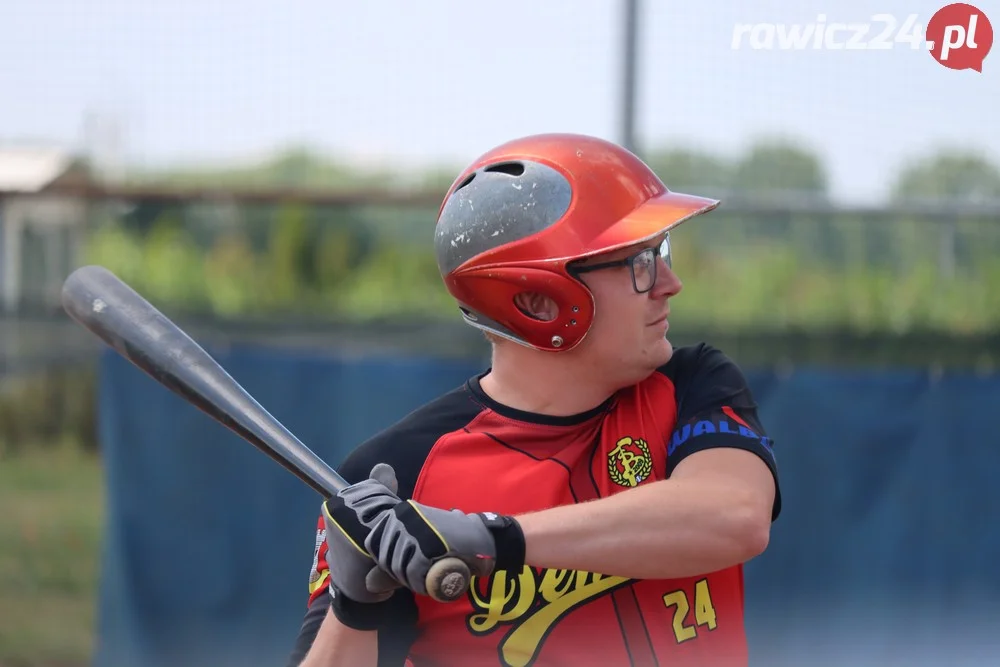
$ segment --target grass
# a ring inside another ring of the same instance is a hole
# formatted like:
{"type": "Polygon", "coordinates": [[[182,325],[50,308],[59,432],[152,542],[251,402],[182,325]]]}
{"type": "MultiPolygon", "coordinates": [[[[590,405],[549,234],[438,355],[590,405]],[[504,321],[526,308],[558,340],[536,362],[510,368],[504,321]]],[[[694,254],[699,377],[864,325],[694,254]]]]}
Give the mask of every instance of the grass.
{"type": "Polygon", "coordinates": [[[103,480],[99,459],[70,446],[29,448],[22,454],[0,458],[0,580],[0,667],[80,667],[89,664],[94,642],[103,506],[103,480]]]}

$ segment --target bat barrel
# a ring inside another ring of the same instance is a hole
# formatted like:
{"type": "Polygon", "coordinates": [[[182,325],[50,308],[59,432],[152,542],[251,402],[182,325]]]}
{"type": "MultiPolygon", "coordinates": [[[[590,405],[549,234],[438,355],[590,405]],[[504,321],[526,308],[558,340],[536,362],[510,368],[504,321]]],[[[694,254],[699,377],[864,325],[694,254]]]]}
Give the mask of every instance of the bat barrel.
{"type": "MultiPolygon", "coordinates": [[[[176,325],[130,287],[103,266],[85,266],[74,271],[63,284],[62,303],[68,315],[154,379],[248,441],[324,496],[330,496],[348,485],[339,475],[272,416],[202,348],[176,325]]],[[[434,564],[426,579],[427,592],[436,600],[450,602],[460,598],[468,588],[471,574],[467,565],[457,558],[447,557],[434,564]]]]}
{"type": "Polygon", "coordinates": [[[346,486],[346,482],[319,457],[302,443],[254,399],[199,345],[163,314],[106,268],[98,266],[85,266],[74,271],[65,281],[62,292],[62,304],[69,316],[103,340],[121,355],[159,382],[253,444],[321,494],[329,496],[346,486]]]}

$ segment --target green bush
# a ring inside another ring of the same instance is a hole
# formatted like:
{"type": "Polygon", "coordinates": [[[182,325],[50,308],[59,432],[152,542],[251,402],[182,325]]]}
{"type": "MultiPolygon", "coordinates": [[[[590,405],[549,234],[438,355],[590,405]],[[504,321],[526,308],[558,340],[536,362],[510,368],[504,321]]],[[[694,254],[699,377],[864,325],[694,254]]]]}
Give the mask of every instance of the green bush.
{"type": "MultiPolygon", "coordinates": [[[[955,240],[956,271],[945,271],[941,263],[941,227],[908,220],[873,223],[857,219],[779,220],[775,218],[740,220],[723,215],[680,228],[674,235],[675,269],[684,281],[684,292],[675,300],[674,311],[689,325],[774,331],[842,329],[896,333],[928,330],[969,334],[988,332],[1000,325],[1000,291],[990,288],[1000,283],[1000,231],[992,221],[965,227],[955,240]]],[[[294,314],[353,320],[398,316],[455,317],[455,309],[440,280],[428,238],[426,242],[414,241],[420,218],[411,212],[406,235],[399,227],[380,227],[390,216],[385,211],[321,217],[302,207],[283,207],[275,212],[266,243],[256,248],[246,227],[231,227],[198,245],[172,217],[160,218],[145,236],[110,224],[88,237],[85,260],[106,265],[156,303],[223,316],[294,314]]]]}

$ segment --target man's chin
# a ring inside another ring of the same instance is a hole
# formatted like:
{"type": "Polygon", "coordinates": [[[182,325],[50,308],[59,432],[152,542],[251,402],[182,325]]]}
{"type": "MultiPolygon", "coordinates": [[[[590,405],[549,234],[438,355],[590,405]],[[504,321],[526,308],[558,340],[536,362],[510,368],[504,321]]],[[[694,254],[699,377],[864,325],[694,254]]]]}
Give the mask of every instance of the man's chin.
{"type": "Polygon", "coordinates": [[[668,338],[664,338],[663,342],[664,350],[664,354],[665,358],[664,363],[665,363],[671,359],[673,352],[673,348],[672,344],[668,338]]]}
{"type": "Polygon", "coordinates": [[[658,368],[668,362],[671,358],[673,354],[673,347],[670,341],[665,336],[662,340],[658,341],[651,351],[651,357],[656,368],[658,368]]]}

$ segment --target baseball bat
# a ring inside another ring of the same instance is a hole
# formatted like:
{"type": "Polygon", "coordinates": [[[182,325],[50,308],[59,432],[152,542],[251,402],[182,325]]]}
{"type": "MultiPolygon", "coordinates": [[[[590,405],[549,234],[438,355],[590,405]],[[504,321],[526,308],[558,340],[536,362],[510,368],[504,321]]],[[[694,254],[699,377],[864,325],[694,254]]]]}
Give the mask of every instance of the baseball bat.
{"type": "MultiPolygon", "coordinates": [[[[324,497],[330,497],[349,484],[268,412],[195,341],[133,289],[106,268],[91,264],[74,270],[64,282],[61,294],[63,308],[70,317],[151,377],[269,456],[324,497]]],[[[447,558],[436,562],[429,571],[425,583],[429,596],[446,603],[459,599],[468,588],[472,574],[467,565],[457,558],[447,558]]]]}

